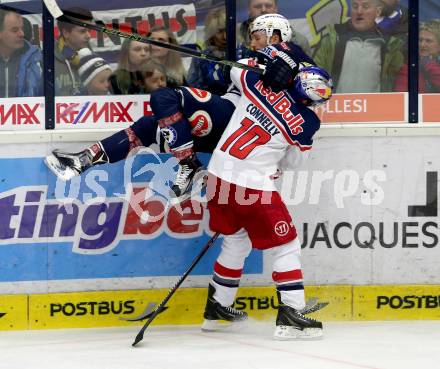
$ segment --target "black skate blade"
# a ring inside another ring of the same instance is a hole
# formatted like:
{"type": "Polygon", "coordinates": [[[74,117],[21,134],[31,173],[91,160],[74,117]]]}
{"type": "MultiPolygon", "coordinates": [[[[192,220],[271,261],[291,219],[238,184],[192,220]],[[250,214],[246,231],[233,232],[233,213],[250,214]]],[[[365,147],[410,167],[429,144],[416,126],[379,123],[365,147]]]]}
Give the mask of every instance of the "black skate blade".
{"type": "Polygon", "coordinates": [[[210,332],[215,332],[234,331],[244,327],[247,321],[247,319],[238,320],[233,322],[224,320],[211,320],[205,319],[201,327],[201,331],[209,333],[210,332]]]}

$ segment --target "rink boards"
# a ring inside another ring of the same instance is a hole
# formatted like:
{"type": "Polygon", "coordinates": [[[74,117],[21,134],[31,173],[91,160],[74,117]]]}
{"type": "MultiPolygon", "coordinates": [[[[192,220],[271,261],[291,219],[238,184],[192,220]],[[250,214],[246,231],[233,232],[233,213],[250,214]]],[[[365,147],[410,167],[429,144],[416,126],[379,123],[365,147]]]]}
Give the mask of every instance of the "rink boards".
{"type": "MultiPolygon", "coordinates": [[[[0,167],[2,175],[0,183],[0,329],[37,329],[71,327],[97,327],[141,324],[124,320],[140,318],[162,300],[168,290],[185,271],[211,235],[208,226],[209,215],[202,197],[182,212],[166,205],[163,195],[168,191],[166,180],[175,178],[171,156],[143,153],[116,164],[96,167],[67,184],[56,180],[43,164],[43,158],[52,148],[78,149],[78,143],[64,144],[47,142],[22,145],[21,157],[16,157],[16,144],[4,144],[0,150],[0,167]],[[157,194],[148,198],[141,192],[153,188],[157,194]]],[[[286,171],[280,181],[280,191],[291,213],[302,243],[302,266],[307,298],[316,298],[330,304],[315,315],[322,320],[365,320],[440,319],[439,306],[440,225],[438,207],[438,174],[440,167],[437,136],[430,137],[414,135],[410,137],[319,137],[308,161],[291,172],[286,171]]],[[[180,290],[154,324],[200,324],[206,297],[206,286],[212,275],[212,267],[221,247],[218,241],[208,252],[184,283],[188,289],[180,290]]],[[[253,251],[247,260],[236,306],[249,312],[252,318],[273,321],[276,304],[273,287],[250,287],[272,285],[272,267],[270,254],[253,251]]],[[[209,156],[200,157],[206,163],[209,156]]]]}
{"type": "MultiPolygon", "coordinates": [[[[0,296],[0,330],[50,329],[63,328],[83,328],[140,325],[143,317],[154,309],[168,293],[168,289],[150,290],[110,291],[27,295],[8,295],[0,296]]],[[[440,319],[440,285],[422,286],[417,284],[408,286],[306,286],[307,299],[316,299],[329,305],[310,316],[324,321],[374,320],[429,320],[440,319]]],[[[178,290],[167,305],[167,309],[158,315],[153,324],[160,325],[201,325],[207,292],[207,288],[183,288],[178,290]]],[[[244,287],[239,290],[234,306],[249,313],[250,318],[262,321],[274,321],[278,304],[274,287],[244,287]]]]}

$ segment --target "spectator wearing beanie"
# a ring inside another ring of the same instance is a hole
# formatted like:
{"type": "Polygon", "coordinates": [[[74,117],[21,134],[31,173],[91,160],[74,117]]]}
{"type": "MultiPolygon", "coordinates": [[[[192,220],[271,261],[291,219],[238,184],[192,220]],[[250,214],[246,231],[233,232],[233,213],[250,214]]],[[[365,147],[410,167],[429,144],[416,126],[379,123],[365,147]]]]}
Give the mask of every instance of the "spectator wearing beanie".
{"type": "Polygon", "coordinates": [[[109,94],[110,83],[109,78],[112,73],[111,67],[109,65],[105,60],[97,55],[92,53],[90,49],[85,48],[78,51],[80,59],[78,71],[81,83],[81,90],[83,95],[105,95],[109,94]]]}

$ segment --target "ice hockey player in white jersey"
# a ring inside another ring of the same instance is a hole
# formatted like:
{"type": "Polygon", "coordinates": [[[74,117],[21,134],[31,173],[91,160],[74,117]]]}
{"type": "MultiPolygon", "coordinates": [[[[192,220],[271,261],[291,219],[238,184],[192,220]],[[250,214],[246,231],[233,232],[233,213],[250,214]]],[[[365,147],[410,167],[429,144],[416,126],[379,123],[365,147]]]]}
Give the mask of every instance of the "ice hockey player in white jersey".
{"type": "Polygon", "coordinates": [[[320,126],[319,117],[308,107],[329,100],[333,87],[331,79],[325,71],[315,66],[303,67],[294,78],[292,87],[278,92],[266,87],[255,73],[233,68],[231,74],[232,81],[242,94],[235,111],[212,156],[208,169],[209,174],[207,192],[211,231],[225,235],[221,252],[214,266],[214,273],[209,288],[202,329],[207,331],[219,329],[221,321],[237,322],[246,319],[246,313],[232,308],[246,257],[253,248],[272,251],[273,259],[273,277],[279,302],[274,338],[280,340],[313,338],[322,336],[322,323],[300,313],[305,306],[305,299],[300,257],[301,248],[292,219],[276,188],[272,179],[283,156],[291,153],[289,148],[296,147],[301,153],[312,149],[313,136],[320,126]]]}

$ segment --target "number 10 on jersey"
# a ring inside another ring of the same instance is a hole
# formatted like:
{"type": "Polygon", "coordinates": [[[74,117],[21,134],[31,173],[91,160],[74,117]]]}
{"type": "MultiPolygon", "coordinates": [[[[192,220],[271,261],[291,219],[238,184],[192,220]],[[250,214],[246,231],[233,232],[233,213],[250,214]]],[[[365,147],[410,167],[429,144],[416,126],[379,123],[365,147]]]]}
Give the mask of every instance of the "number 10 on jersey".
{"type": "Polygon", "coordinates": [[[248,118],[244,118],[239,129],[238,129],[230,136],[227,139],[221,147],[220,150],[224,152],[228,151],[230,155],[242,160],[246,158],[257,146],[263,145],[270,141],[271,136],[268,132],[248,118]]]}

